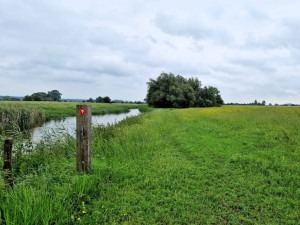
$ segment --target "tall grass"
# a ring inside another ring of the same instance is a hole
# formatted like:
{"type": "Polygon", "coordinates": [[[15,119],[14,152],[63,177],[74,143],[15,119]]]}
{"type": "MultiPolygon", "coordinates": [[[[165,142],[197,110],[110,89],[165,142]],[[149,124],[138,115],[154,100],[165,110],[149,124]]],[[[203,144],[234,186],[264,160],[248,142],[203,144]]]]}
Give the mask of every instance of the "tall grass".
{"type": "Polygon", "coordinates": [[[75,140],[71,136],[64,139],[49,139],[37,146],[35,150],[22,160],[19,171],[15,171],[15,189],[6,192],[2,179],[0,183],[0,218],[8,224],[297,224],[300,220],[299,211],[300,163],[300,108],[278,107],[222,107],[220,108],[168,110],[155,110],[137,117],[129,118],[114,126],[93,128],[92,155],[92,172],[88,174],[79,174],[75,172],[75,140]]]}
{"type": "Polygon", "coordinates": [[[16,129],[20,129],[20,131],[28,130],[29,129],[39,125],[43,123],[45,119],[45,115],[43,110],[28,107],[24,106],[8,104],[0,104],[0,134],[2,134],[6,131],[10,131],[12,132],[16,129]]]}

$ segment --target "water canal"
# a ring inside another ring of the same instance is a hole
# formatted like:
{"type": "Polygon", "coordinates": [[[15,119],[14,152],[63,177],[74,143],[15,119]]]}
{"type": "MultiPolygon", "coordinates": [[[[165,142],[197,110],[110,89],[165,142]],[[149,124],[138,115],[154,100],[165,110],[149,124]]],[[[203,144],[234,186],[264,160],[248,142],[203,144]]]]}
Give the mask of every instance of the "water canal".
{"type": "MultiPolygon", "coordinates": [[[[43,124],[41,127],[37,127],[31,130],[31,140],[33,143],[37,143],[41,141],[45,136],[49,137],[53,136],[64,135],[68,134],[74,137],[76,136],[76,119],[75,115],[74,117],[67,117],[61,120],[52,120],[43,124]]],[[[136,116],[140,114],[140,111],[137,109],[129,109],[131,110],[127,113],[115,114],[97,115],[93,115],[92,118],[92,126],[97,126],[102,125],[107,126],[109,123],[110,125],[115,124],[128,117],[136,116]]]]}

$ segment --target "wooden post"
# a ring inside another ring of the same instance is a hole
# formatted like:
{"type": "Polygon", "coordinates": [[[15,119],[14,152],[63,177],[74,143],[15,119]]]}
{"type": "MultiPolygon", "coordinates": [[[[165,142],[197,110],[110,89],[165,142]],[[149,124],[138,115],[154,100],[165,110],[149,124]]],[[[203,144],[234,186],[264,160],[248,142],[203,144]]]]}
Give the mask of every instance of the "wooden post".
{"type": "Polygon", "coordinates": [[[77,105],[76,108],[76,113],[77,117],[76,122],[76,127],[77,149],[77,161],[76,163],[77,167],[77,171],[82,172],[90,172],[91,170],[91,115],[91,106],[89,105],[77,105]]]}
{"type": "Polygon", "coordinates": [[[3,161],[3,166],[4,180],[7,186],[12,187],[13,187],[12,169],[12,147],[13,139],[11,138],[6,138],[4,141],[3,161]]]}

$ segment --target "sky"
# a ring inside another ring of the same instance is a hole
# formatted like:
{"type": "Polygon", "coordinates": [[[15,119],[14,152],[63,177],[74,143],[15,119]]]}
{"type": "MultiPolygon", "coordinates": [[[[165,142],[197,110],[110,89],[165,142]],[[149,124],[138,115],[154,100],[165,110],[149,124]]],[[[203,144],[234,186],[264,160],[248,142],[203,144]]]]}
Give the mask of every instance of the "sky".
{"type": "Polygon", "coordinates": [[[187,78],[196,77],[200,80],[203,86],[213,86],[218,88],[225,103],[247,103],[266,100],[267,104],[300,103],[300,0],[153,0],[149,1],[133,0],[0,0],[0,95],[23,96],[38,92],[46,92],[56,89],[62,93],[62,98],[95,98],[99,96],[108,96],[112,99],[119,99],[131,101],[143,101],[147,93],[147,82],[151,79],[156,79],[162,72],[176,74],[187,78]]]}

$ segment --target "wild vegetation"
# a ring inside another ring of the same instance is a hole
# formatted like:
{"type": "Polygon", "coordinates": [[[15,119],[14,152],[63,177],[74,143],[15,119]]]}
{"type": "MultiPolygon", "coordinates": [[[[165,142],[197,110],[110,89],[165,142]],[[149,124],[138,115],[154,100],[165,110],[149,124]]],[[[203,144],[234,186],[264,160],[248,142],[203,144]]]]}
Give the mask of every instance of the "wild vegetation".
{"type": "Polygon", "coordinates": [[[115,126],[104,127],[100,126],[93,129],[93,140],[92,147],[93,157],[91,174],[79,174],[75,172],[75,140],[67,135],[65,139],[46,139],[35,147],[29,143],[15,146],[15,155],[19,155],[14,163],[15,186],[13,190],[6,190],[1,178],[0,183],[0,221],[7,224],[297,224],[300,220],[299,210],[300,164],[300,107],[258,107],[226,106],[219,108],[160,109],[128,119],[115,126]],[[27,153],[20,154],[20,148],[27,153]]]}
{"type": "Polygon", "coordinates": [[[16,130],[22,131],[30,129],[34,127],[42,124],[45,120],[45,115],[43,110],[26,106],[24,105],[14,105],[5,103],[3,104],[4,103],[0,104],[0,136],[5,133],[5,131],[9,133],[9,132],[13,133],[15,129],[16,130]]]}
{"type": "Polygon", "coordinates": [[[187,79],[179,75],[175,76],[174,74],[170,73],[162,73],[156,80],[152,79],[148,82],[148,90],[146,98],[147,103],[151,106],[155,107],[164,108],[177,108],[200,107],[205,107],[220,106],[224,104],[221,96],[219,90],[215,87],[209,86],[201,87],[201,82],[196,78],[191,78],[187,79]]]}

